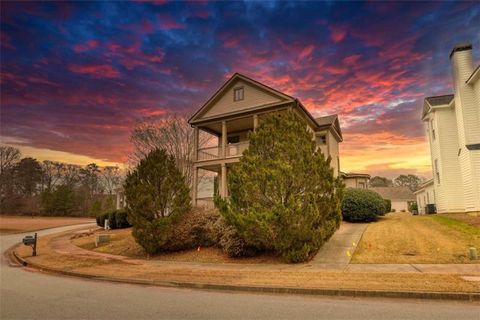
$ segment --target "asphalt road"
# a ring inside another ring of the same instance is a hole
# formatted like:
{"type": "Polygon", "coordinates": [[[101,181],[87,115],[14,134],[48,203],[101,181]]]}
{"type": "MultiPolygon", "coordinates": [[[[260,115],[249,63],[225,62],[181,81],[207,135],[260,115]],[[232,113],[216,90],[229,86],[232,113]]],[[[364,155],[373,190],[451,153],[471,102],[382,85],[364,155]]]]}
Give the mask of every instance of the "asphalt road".
{"type": "MultiPolygon", "coordinates": [[[[0,292],[0,319],[151,319],[383,319],[460,319],[464,320],[471,319],[480,320],[480,306],[471,303],[455,302],[404,300],[393,299],[343,298],[237,293],[153,287],[112,283],[58,276],[29,271],[19,267],[10,267],[2,254],[0,292]]],[[[21,240],[23,235],[0,236],[0,247],[2,252],[21,240]]],[[[68,227],[39,231],[40,235],[68,229],[68,227]]]]}

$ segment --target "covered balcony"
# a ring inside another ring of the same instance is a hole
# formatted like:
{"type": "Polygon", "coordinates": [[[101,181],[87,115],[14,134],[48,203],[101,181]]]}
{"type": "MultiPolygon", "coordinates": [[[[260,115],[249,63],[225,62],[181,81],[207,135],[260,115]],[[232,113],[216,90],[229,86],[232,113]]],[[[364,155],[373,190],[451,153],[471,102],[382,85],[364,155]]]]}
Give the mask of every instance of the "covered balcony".
{"type": "Polygon", "coordinates": [[[228,171],[234,163],[238,162],[243,153],[249,147],[248,133],[254,130],[258,125],[258,115],[254,114],[235,118],[209,122],[194,127],[195,132],[194,147],[195,145],[194,164],[194,183],[192,192],[193,196],[194,204],[202,202],[203,198],[198,198],[198,170],[206,170],[217,174],[218,179],[220,196],[227,197],[227,177],[228,171]],[[199,134],[208,134],[213,136],[212,142],[204,146],[199,146],[199,134]]]}

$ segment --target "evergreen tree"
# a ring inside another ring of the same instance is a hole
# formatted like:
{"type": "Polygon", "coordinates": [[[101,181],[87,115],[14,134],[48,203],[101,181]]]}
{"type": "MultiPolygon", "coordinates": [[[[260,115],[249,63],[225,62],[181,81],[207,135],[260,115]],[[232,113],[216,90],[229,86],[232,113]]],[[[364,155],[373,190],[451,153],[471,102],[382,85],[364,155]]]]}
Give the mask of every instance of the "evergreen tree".
{"type": "Polygon", "coordinates": [[[162,247],[171,235],[174,222],[183,214],[191,209],[190,191],[185,178],[176,166],[174,158],[163,150],[157,149],[148,154],[146,158],[141,161],[134,171],[128,174],[124,185],[128,214],[128,220],[133,226],[133,235],[138,243],[143,247],[148,254],[153,254],[162,250],[162,247]]]}
{"type": "Polygon", "coordinates": [[[312,135],[304,121],[291,111],[268,115],[254,133],[249,134],[250,144],[240,160],[229,173],[229,192],[231,197],[227,200],[216,198],[217,206],[230,224],[234,226],[247,243],[259,249],[270,250],[282,255],[284,259],[290,262],[297,262],[309,260],[331,236],[339,226],[341,219],[341,212],[340,208],[343,186],[339,178],[334,178],[333,171],[329,165],[330,159],[326,160],[323,154],[317,149],[312,135]]]}

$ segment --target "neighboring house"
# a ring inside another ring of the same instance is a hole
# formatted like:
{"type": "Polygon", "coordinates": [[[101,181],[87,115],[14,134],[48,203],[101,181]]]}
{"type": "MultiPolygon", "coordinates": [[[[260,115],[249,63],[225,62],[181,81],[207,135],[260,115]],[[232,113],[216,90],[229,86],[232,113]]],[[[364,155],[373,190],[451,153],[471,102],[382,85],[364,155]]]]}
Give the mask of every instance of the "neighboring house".
{"type": "Polygon", "coordinates": [[[422,214],[426,213],[426,206],[429,204],[435,204],[435,198],[434,181],[432,178],[421,185],[419,189],[413,193],[415,194],[418,208],[418,213],[422,214]]]}
{"type": "Polygon", "coordinates": [[[415,196],[409,188],[405,187],[370,187],[370,190],[376,192],[382,196],[382,198],[390,200],[392,206],[392,210],[399,211],[409,211],[409,204],[415,201],[415,196]]]}
{"type": "Polygon", "coordinates": [[[371,176],[367,174],[355,173],[347,173],[341,172],[340,174],[344,183],[347,188],[351,188],[368,189],[369,187],[369,183],[371,176]]]}
{"type": "MultiPolygon", "coordinates": [[[[454,95],[448,95],[428,97],[424,99],[422,118],[425,124],[430,147],[431,159],[433,174],[433,183],[434,199],[429,200],[436,205],[437,212],[480,212],[480,67],[474,68],[472,54],[472,45],[458,45],[451,51],[450,58],[452,64],[454,95]]],[[[417,197],[426,198],[425,189],[417,191],[417,197]]],[[[425,206],[422,201],[423,211],[425,206]]]]}
{"type": "Polygon", "coordinates": [[[229,169],[239,161],[242,154],[248,147],[248,132],[256,129],[263,117],[269,113],[290,110],[294,111],[305,120],[309,128],[314,135],[318,146],[326,157],[331,157],[331,165],[337,177],[339,173],[339,143],[343,140],[338,118],[336,115],[318,118],[314,118],[306,109],[298,99],[276,90],[243,75],[235,73],[201,108],[194,113],[189,122],[195,130],[194,179],[192,194],[193,205],[211,200],[199,196],[198,179],[198,171],[202,169],[217,173],[219,186],[218,190],[221,197],[228,197],[227,178],[229,169]],[[218,137],[218,145],[212,147],[198,148],[199,130],[218,137]]]}

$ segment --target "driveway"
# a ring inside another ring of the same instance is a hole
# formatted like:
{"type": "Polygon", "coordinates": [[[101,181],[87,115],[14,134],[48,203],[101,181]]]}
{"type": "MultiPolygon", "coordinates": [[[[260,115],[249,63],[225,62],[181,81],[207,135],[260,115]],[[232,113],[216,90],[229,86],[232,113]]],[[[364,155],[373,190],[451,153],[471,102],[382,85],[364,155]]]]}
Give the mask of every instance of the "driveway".
{"type": "Polygon", "coordinates": [[[340,227],[331,238],[319,251],[311,262],[312,266],[321,266],[327,269],[333,269],[344,270],[349,264],[355,250],[368,224],[364,223],[354,223],[342,222],[340,227]]]}

